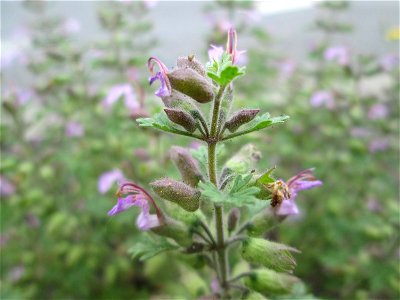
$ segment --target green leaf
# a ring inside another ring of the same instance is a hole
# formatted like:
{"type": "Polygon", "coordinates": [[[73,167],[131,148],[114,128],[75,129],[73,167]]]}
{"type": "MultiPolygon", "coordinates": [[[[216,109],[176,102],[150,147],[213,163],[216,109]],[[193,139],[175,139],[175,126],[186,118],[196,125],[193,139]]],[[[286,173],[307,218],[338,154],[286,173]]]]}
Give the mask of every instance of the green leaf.
{"type": "Polygon", "coordinates": [[[138,242],[128,250],[132,257],[133,258],[139,258],[140,262],[151,258],[163,252],[177,249],[179,247],[168,242],[168,240],[164,238],[160,238],[156,239],[152,238],[147,234],[142,236],[139,242],[138,242]]]}
{"type": "Polygon", "coordinates": [[[149,118],[141,118],[137,119],[137,123],[138,123],[140,127],[150,127],[167,132],[173,133],[179,135],[190,136],[201,139],[201,137],[197,135],[178,129],[168,118],[165,114],[166,113],[159,113],[149,118]]]}
{"type": "Polygon", "coordinates": [[[225,52],[221,57],[220,61],[213,60],[206,65],[207,70],[207,74],[211,79],[217,83],[222,86],[226,86],[231,82],[237,77],[245,74],[245,67],[240,67],[232,65],[231,56],[225,52]]]}
{"type": "Polygon", "coordinates": [[[277,168],[276,167],[272,167],[263,174],[257,179],[257,183],[265,184],[272,183],[276,181],[276,179],[275,179],[271,176],[273,171],[277,168]]]}
{"type": "Polygon", "coordinates": [[[276,124],[283,123],[288,119],[289,119],[289,116],[285,116],[287,115],[271,118],[269,113],[265,113],[264,115],[258,116],[253,120],[245,125],[244,125],[242,130],[238,132],[225,136],[222,140],[225,140],[230,139],[234,137],[246,134],[251,132],[256,131],[272,126],[276,124]]]}
{"type": "Polygon", "coordinates": [[[240,175],[236,176],[234,181],[230,188],[226,188],[225,190],[220,190],[210,182],[204,183],[203,182],[199,183],[199,187],[202,193],[202,195],[206,197],[211,201],[215,203],[228,203],[236,205],[234,206],[252,205],[256,201],[260,201],[254,196],[261,190],[254,186],[248,186],[252,177],[252,174],[248,174],[250,175],[244,176],[240,175]]]}

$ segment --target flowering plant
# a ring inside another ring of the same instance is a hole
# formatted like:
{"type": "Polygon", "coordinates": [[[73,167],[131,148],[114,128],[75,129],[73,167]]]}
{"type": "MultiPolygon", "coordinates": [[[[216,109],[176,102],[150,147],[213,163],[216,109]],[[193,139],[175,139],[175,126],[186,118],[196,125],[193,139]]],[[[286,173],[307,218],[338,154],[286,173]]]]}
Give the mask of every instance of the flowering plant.
{"type": "Polygon", "coordinates": [[[214,46],[209,53],[210,60],[204,67],[193,55],[178,58],[176,67],[170,70],[158,58],[152,57],[148,60],[148,68],[151,73],[150,84],[160,80],[161,85],[155,94],[162,99],[165,106],[164,111],[149,118],[141,118],[136,121],[143,127],[152,127],[159,130],[196,139],[206,144],[191,151],[185,148],[174,146],[171,150],[171,158],[181,174],[181,182],[171,178],[162,178],[151,183],[154,194],[164,201],[156,201],[150,193],[135,183],[123,182],[117,191],[118,203],[109,211],[109,215],[115,215],[137,205],[142,210],[136,222],[140,230],[148,230],[161,237],[136,243],[129,252],[142,259],[147,259],[166,251],[177,250],[186,255],[196,256],[215,271],[209,292],[222,299],[259,293],[264,296],[293,294],[301,284],[299,279],[291,274],[296,264],[292,254],[297,249],[262,238],[265,233],[288,217],[300,213],[295,202],[298,191],[320,186],[322,182],[314,178],[311,170],[306,170],[286,181],[275,179],[272,174],[275,168],[264,171],[255,168],[262,155],[253,145],[246,145],[222,166],[221,161],[225,141],[285,122],[289,116],[272,117],[267,113],[258,116],[259,110],[246,108],[232,113],[234,81],[245,74],[245,67],[238,67],[236,63],[242,51],[237,51],[237,38],[235,29],[229,29],[226,51],[217,51],[214,46]],[[206,118],[206,109],[210,110],[210,118],[206,118]],[[155,72],[156,65],[160,71],[155,72]],[[155,214],[149,213],[152,208],[155,214]]]}

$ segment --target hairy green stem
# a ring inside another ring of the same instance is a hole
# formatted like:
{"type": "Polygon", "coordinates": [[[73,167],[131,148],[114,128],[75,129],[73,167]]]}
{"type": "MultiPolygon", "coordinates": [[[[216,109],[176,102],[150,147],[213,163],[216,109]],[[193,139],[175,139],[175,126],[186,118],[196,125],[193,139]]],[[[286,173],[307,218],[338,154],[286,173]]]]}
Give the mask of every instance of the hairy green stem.
{"type": "MultiPolygon", "coordinates": [[[[217,250],[219,270],[219,282],[223,292],[222,298],[230,297],[228,295],[229,286],[227,280],[228,273],[226,251],[226,247],[224,237],[223,208],[222,206],[218,205],[214,205],[215,211],[215,219],[217,238],[217,250]]],[[[215,98],[214,102],[213,111],[210,134],[210,138],[208,142],[208,162],[209,176],[210,180],[214,185],[218,187],[216,169],[216,146],[218,142],[218,136],[217,129],[220,106],[221,99],[224,93],[225,86],[221,86],[215,98]]]]}

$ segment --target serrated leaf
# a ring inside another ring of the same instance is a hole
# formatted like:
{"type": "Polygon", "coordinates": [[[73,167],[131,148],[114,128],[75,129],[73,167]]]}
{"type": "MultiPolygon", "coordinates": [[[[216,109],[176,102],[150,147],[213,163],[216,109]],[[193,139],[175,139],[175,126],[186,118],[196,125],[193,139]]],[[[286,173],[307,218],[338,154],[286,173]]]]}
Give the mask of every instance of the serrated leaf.
{"type": "Polygon", "coordinates": [[[206,65],[207,70],[207,74],[211,79],[217,83],[222,86],[226,86],[231,82],[237,77],[245,74],[245,67],[240,67],[232,65],[232,59],[230,55],[225,52],[221,57],[219,61],[214,60],[206,65]]]}
{"type": "Polygon", "coordinates": [[[215,203],[228,203],[232,204],[236,206],[251,205],[256,201],[258,201],[254,196],[261,190],[254,186],[248,186],[249,183],[252,177],[252,173],[246,176],[238,175],[235,179],[231,187],[223,190],[220,190],[210,182],[204,183],[200,183],[199,186],[203,196],[207,197],[211,201],[215,203]]]}
{"type": "Polygon", "coordinates": [[[232,134],[226,136],[221,140],[226,140],[231,138],[249,133],[263,129],[280,123],[284,123],[288,118],[289,120],[289,116],[284,115],[284,116],[275,117],[271,118],[269,113],[265,113],[264,115],[258,116],[253,120],[245,125],[244,125],[242,130],[232,134]]]}
{"type": "Polygon", "coordinates": [[[272,174],[272,172],[277,168],[275,167],[268,169],[265,173],[260,176],[257,180],[258,183],[265,184],[271,183],[277,181],[271,176],[272,174]]]}
{"type": "Polygon", "coordinates": [[[170,244],[167,239],[161,238],[156,239],[158,240],[152,238],[148,235],[144,235],[139,242],[138,242],[128,250],[132,257],[133,258],[139,258],[140,262],[151,258],[163,252],[177,249],[179,247],[175,245],[170,244]]]}

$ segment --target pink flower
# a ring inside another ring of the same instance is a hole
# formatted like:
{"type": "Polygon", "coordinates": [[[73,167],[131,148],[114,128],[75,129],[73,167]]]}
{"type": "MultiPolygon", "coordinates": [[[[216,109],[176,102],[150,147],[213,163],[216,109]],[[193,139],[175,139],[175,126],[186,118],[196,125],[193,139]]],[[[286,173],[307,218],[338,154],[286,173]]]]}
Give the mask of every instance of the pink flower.
{"type": "Polygon", "coordinates": [[[79,123],[77,122],[71,121],[67,123],[65,127],[65,135],[69,137],[80,137],[84,135],[84,130],[83,126],[79,123]]]}
{"type": "Polygon", "coordinates": [[[299,210],[295,202],[295,200],[299,191],[311,189],[319,186],[323,184],[322,181],[316,179],[313,175],[313,169],[308,169],[301,172],[295,176],[289,179],[286,183],[286,187],[287,191],[284,198],[282,202],[275,207],[275,212],[277,215],[284,216],[295,215],[299,213],[299,210]]]}
{"type": "Polygon", "coordinates": [[[5,177],[4,176],[0,176],[0,195],[5,197],[10,196],[14,194],[16,190],[15,185],[5,177]]]}
{"type": "MultiPolygon", "coordinates": [[[[227,53],[231,56],[232,60],[232,64],[242,65],[247,63],[248,58],[245,54],[246,50],[237,50],[237,36],[236,31],[232,28],[228,31],[228,36],[226,48],[226,53],[227,53]]],[[[209,57],[211,62],[212,61],[214,60],[218,61],[220,60],[224,51],[223,47],[219,46],[211,45],[211,47],[208,52],[209,57]]]]}
{"type": "Polygon", "coordinates": [[[335,107],[335,103],[333,94],[329,91],[323,90],[319,90],[321,91],[317,91],[311,96],[310,101],[311,106],[316,107],[324,106],[328,108],[328,109],[332,109],[335,107]]]}
{"type": "Polygon", "coordinates": [[[224,52],[224,50],[222,46],[219,46],[211,45],[211,47],[208,51],[208,54],[210,61],[214,61],[212,60],[219,61],[221,59],[222,55],[224,52]]]}
{"type": "Polygon", "coordinates": [[[389,147],[389,142],[388,138],[382,137],[384,138],[376,138],[371,141],[368,146],[369,152],[374,153],[384,151],[389,147]]]}
{"type": "Polygon", "coordinates": [[[80,31],[81,29],[81,25],[79,21],[73,18],[69,18],[65,21],[64,26],[64,30],[68,33],[75,33],[80,31]]]}
{"type": "Polygon", "coordinates": [[[126,179],[121,171],[117,169],[113,169],[113,170],[104,173],[99,177],[98,184],[98,190],[101,194],[105,194],[108,190],[109,191],[113,184],[124,181],[126,179]]]}
{"type": "Polygon", "coordinates": [[[389,72],[395,69],[399,64],[399,55],[389,54],[381,58],[379,63],[381,67],[384,71],[389,72]]]}
{"type": "Polygon", "coordinates": [[[329,61],[333,61],[337,63],[342,66],[345,66],[349,64],[350,60],[350,56],[348,48],[344,46],[335,46],[329,48],[325,50],[324,55],[325,60],[329,61]]]}
{"type": "Polygon", "coordinates": [[[389,113],[388,107],[385,105],[381,103],[377,103],[379,104],[375,104],[369,108],[368,115],[367,115],[370,120],[374,120],[383,119],[387,117],[389,113]]]}
{"type": "Polygon", "coordinates": [[[124,83],[126,84],[121,84],[113,86],[109,91],[106,97],[102,102],[102,104],[104,108],[109,110],[116,102],[118,100],[122,97],[124,97],[124,101],[125,107],[129,109],[129,110],[133,110],[139,108],[140,106],[139,102],[137,101],[135,92],[130,84],[124,83]]]}
{"type": "Polygon", "coordinates": [[[154,57],[150,57],[147,63],[149,71],[150,71],[151,75],[149,79],[149,83],[150,85],[154,83],[155,81],[159,80],[161,84],[160,88],[155,92],[155,95],[161,98],[166,97],[171,95],[172,89],[167,75],[168,73],[168,69],[158,58],[154,57]],[[160,71],[156,73],[154,71],[154,66],[155,64],[159,67],[160,71]]]}
{"type": "Polygon", "coordinates": [[[128,209],[133,206],[141,207],[141,212],[138,217],[136,221],[137,226],[141,230],[148,230],[155,227],[162,225],[163,221],[163,216],[161,212],[155,203],[153,199],[144,189],[139,186],[131,182],[127,182],[121,185],[117,193],[119,197],[117,203],[108,213],[109,216],[113,216],[122,212],[128,209]],[[149,203],[153,205],[156,211],[156,214],[150,214],[150,210],[149,203]],[[121,197],[122,195],[126,195],[125,197],[121,197]]]}

